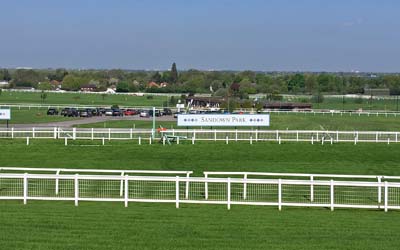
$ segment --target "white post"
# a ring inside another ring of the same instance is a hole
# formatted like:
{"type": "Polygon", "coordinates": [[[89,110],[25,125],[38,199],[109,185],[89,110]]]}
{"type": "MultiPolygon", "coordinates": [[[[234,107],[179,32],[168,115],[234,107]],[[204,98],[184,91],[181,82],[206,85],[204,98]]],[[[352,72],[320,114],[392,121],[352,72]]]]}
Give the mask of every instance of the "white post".
{"type": "Polygon", "coordinates": [[[57,129],[58,128],[54,127],[53,132],[53,138],[56,139],[57,139],[57,129]]]}
{"type": "Polygon", "coordinates": [[[24,205],[27,204],[28,192],[28,175],[29,174],[25,173],[23,179],[23,203],[24,205]]]}
{"type": "Polygon", "coordinates": [[[252,145],[252,136],[250,136],[250,145],[252,145]]]}
{"type": "Polygon", "coordinates": [[[339,132],[337,130],[336,135],[336,142],[339,142],[339,132]]]}
{"type": "Polygon", "coordinates": [[[33,126],[32,131],[32,138],[35,138],[35,128],[33,126]]]}
{"type": "Polygon", "coordinates": [[[152,143],[152,139],[153,138],[149,137],[149,142],[150,146],[152,143]]]}
{"type": "Polygon", "coordinates": [[[205,186],[204,185],[205,188],[205,200],[208,200],[208,174],[205,174],[205,184],[204,182],[205,186]]]}
{"type": "Polygon", "coordinates": [[[179,208],[179,176],[176,176],[176,208],[179,208]]]}
{"type": "Polygon", "coordinates": [[[94,138],[94,128],[91,128],[91,140],[95,139],[94,138]]]}
{"type": "Polygon", "coordinates": [[[232,178],[228,177],[227,182],[227,209],[230,210],[231,204],[230,205],[231,201],[231,179],[232,178]]]}
{"type": "MultiPolygon", "coordinates": [[[[120,197],[124,196],[123,195],[124,185],[124,180],[121,180],[120,183],[120,197]]],[[[121,177],[125,176],[124,175],[124,172],[121,172],[121,177]]]]}
{"type": "Polygon", "coordinates": [[[26,140],[26,145],[29,145],[29,137],[27,137],[26,140]]]}
{"type": "Polygon", "coordinates": [[[246,200],[247,196],[247,174],[244,174],[244,178],[243,189],[243,199],[246,200]]]}
{"type": "Polygon", "coordinates": [[[387,212],[388,210],[388,184],[386,180],[384,183],[384,211],[387,212]]]}
{"type": "Polygon", "coordinates": [[[354,137],[354,145],[358,144],[357,143],[357,137],[354,137]]]}
{"type": "Polygon", "coordinates": [[[104,147],[105,143],[105,138],[103,136],[102,140],[102,144],[104,147]]]}
{"type": "Polygon", "coordinates": [[[178,141],[180,140],[179,136],[175,139],[177,139],[177,144],[178,146],[180,142],[178,141]]]}
{"type": "Polygon", "coordinates": [[[195,137],[193,135],[192,140],[192,144],[195,144],[195,137]]]}
{"type": "Polygon", "coordinates": [[[230,143],[229,142],[229,139],[227,135],[226,137],[226,144],[230,143]]]}
{"type": "Polygon", "coordinates": [[[376,142],[378,142],[378,132],[376,132],[376,142]]]}
{"type": "Polygon", "coordinates": [[[187,179],[185,185],[185,199],[189,199],[189,185],[190,185],[189,181],[190,173],[187,173],[186,176],[187,179]]]}
{"type": "Polygon", "coordinates": [[[387,143],[389,146],[390,142],[390,138],[388,138],[387,143]]]}
{"type": "Polygon", "coordinates": [[[312,176],[310,176],[310,183],[311,181],[310,186],[310,201],[313,202],[314,200],[314,183],[313,185],[314,177],[312,176]]]}
{"type": "Polygon", "coordinates": [[[130,139],[134,138],[133,137],[133,131],[131,127],[130,129],[130,139]]]}
{"type": "Polygon", "coordinates": [[[296,140],[298,143],[299,139],[299,131],[297,129],[296,134],[296,140]]]}
{"type": "Polygon", "coordinates": [[[258,142],[258,131],[256,128],[255,135],[255,141],[258,142]]]}
{"type": "Polygon", "coordinates": [[[68,144],[68,140],[66,136],[64,139],[65,142],[64,143],[66,147],[68,144]]]}
{"type": "Polygon", "coordinates": [[[332,179],[330,182],[330,204],[331,202],[330,207],[331,211],[334,211],[334,182],[332,179]]]}
{"type": "Polygon", "coordinates": [[[278,179],[278,208],[280,212],[282,208],[282,180],[280,179],[278,179]]]}
{"type": "Polygon", "coordinates": [[[138,144],[141,145],[141,137],[139,136],[138,140],[138,144]]]}
{"type": "Polygon", "coordinates": [[[76,140],[76,128],[73,128],[73,140],[76,140]]]}
{"type": "Polygon", "coordinates": [[[217,132],[215,128],[214,133],[214,141],[218,140],[217,139],[217,132]]]}
{"type": "Polygon", "coordinates": [[[79,189],[78,178],[78,174],[75,174],[74,183],[74,198],[75,206],[78,206],[79,189]]]}
{"type": "Polygon", "coordinates": [[[398,140],[398,132],[396,132],[395,135],[395,141],[397,144],[398,140]]]}
{"type": "Polygon", "coordinates": [[[324,145],[324,138],[326,137],[322,137],[321,144],[324,145]]]}
{"type": "Polygon", "coordinates": [[[55,194],[58,195],[59,193],[59,176],[60,170],[57,170],[56,173],[57,179],[56,177],[55,184],[55,194]]]}
{"type": "Polygon", "coordinates": [[[279,132],[280,131],[276,130],[276,141],[280,140],[279,139],[279,132]]]}
{"type": "Polygon", "coordinates": [[[235,133],[235,140],[237,143],[238,137],[238,132],[236,128],[235,133]]]}
{"type": "Polygon", "coordinates": [[[162,136],[162,141],[164,147],[165,143],[166,139],[165,136],[162,136]]]}
{"type": "Polygon", "coordinates": [[[314,144],[314,137],[312,135],[311,140],[311,144],[314,144]]]}
{"type": "Polygon", "coordinates": [[[378,201],[379,205],[381,202],[382,196],[381,198],[382,194],[381,195],[382,191],[381,182],[382,177],[380,176],[377,177],[377,178],[379,186],[378,187],[378,201]]]}
{"type": "Polygon", "coordinates": [[[279,135],[278,142],[280,145],[281,143],[281,137],[279,135]]]}
{"type": "Polygon", "coordinates": [[[124,197],[125,207],[128,207],[128,201],[129,195],[128,197],[129,192],[128,185],[128,175],[125,175],[125,190],[124,197]]]}
{"type": "Polygon", "coordinates": [[[111,128],[109,128],[108,131],[108,139],[110,142],[111,138],[111,128]]]}

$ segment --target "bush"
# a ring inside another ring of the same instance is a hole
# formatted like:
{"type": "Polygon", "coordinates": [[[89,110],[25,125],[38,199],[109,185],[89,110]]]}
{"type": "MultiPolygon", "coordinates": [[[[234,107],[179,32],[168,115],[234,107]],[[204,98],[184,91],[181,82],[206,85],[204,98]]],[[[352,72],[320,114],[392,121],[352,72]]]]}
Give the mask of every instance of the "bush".
{"type": "Polygon", "coordinates": [[[115,104],[111,106],[111,109],[119,109],[119,105],[115,104]]]}
{"type": "Polygon", "coordinates": [[[150,100],[151,99],[153,99],[153,96],[151,95],[147,95],[146,98],[150,100]]]}

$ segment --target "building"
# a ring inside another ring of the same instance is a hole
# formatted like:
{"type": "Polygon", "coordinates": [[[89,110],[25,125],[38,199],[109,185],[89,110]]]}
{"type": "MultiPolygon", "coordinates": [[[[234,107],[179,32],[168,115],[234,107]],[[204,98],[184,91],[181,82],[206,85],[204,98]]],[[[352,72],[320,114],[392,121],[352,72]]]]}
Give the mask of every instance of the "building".
{"type": "Polygon", "coordinates": [[[83,92],[92,92],[96,90],[97,90],[97,86],[94,84],[87,84],[85,85],[84,85],[79,89],[83,92]]]}

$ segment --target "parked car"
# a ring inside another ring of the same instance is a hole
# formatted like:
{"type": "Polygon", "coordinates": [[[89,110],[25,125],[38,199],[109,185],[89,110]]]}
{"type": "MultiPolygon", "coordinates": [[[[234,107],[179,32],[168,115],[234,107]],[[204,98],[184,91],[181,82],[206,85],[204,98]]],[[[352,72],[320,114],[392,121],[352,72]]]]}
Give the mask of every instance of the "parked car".
{"type": "Polygon", "coordinates": [[[162,114],[165,115],[172,115],[172,113],[171,109],[167,108],[164,108],[162,114]]]}
{"type": "Polygon", "coordinates": [[[91,117],[92,115],[91,110],[89,109],[84,109],[77,111],[79,112],[79,116],[82,117],[91,117]]]}
{"type": "Polygon", "coordinates": [[[139,116],[142,117],[149,117],[150,115],[149,116],[149,111],[145,110],[144,110],[140,111],[140,112],[139,116]]]}
{"type": "Polygon", "coordinates": [[[53,108],[49,108],[47,112],[47,115],[58,115],[58,113],[59,113],[57,109],[53,108]]]}
{"type": "MultiPolygon", "coordinates": [[[[162,112],[160,110],[156,109],[155,112],[155,116],[158,117],[162,116],[162,112]]],[[[152,117],[153,115],[153,110],[149,110],[148,113],[149,111],[149,116],[152,117]]]]}
{"type": "Polygon", "coordinates": [[[112,109],[112,116],[123,116],[123,112],[119,109],[112,109]]]}
{"type": "Polygon", "coordinates": [[[65,117],[78,117],[79,115],[79,113],[77,109],[75,108],[65,108],[61,111],[61,115],[63,115],[65,117]]]}
{"type": "Polygon", "coordinates": [[[132,109],[128,109],[124,111],[124,115],[126,116],[130,116],[138,114],[137,113],[137,111],[132,109]]]}
{"type": "Polygon", "coordinates": [[[106,109],[104,113],[106,116],[113,116],[113,110],[111,109],[106,109]]]}
{"type": "Polygon", "coordinates": [[[104,108],[97,108],[96,110],[97,116],[100,116],[105,115],[106,109],[104,108]]]}

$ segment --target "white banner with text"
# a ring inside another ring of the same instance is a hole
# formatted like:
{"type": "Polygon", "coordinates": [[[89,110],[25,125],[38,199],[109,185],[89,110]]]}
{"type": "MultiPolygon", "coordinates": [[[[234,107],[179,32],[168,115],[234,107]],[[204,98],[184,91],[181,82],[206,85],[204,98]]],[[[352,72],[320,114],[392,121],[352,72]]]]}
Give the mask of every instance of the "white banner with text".
{"type": "Polygon", "coordinates": [[[0,109],[0,120],[10,120],[11,118],[11,114],[10,109],[0,109]]]}
{"type": "Polygon", "coordinates": [[[177,125],[180,126],[241,126],[269,126],[270,122],[270,118],[269,114],[264,114],[260,115],[258,114],[251,115],[253,114],[180,114],[178,116],[177,125]]]}

